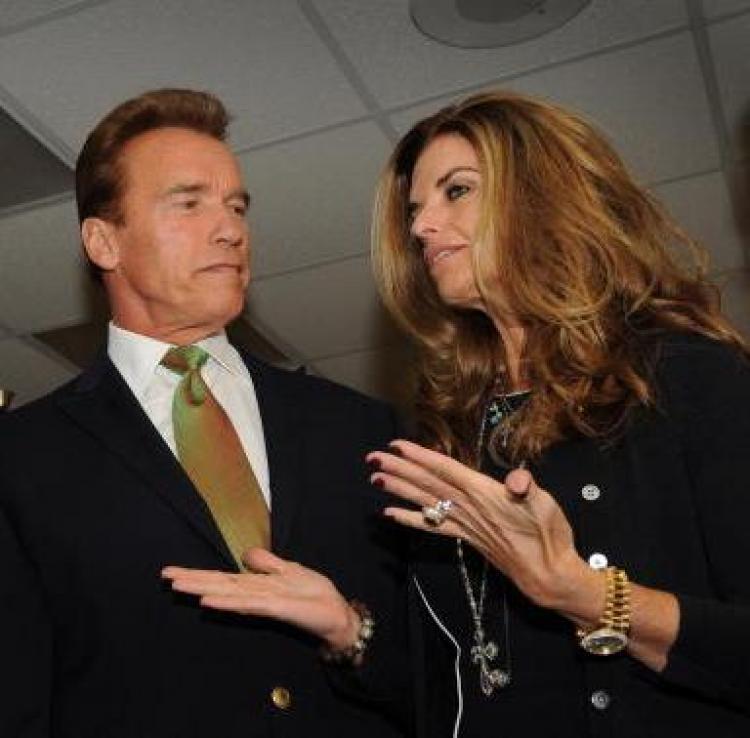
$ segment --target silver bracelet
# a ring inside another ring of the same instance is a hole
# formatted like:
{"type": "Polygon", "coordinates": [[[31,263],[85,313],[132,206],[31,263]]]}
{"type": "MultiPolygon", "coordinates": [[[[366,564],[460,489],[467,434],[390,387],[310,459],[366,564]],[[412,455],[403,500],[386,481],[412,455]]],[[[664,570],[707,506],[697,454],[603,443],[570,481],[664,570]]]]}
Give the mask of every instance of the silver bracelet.
{"type": "Polygon", "coordinates": [[[352,600],[348,603],[360,619],[360,624],[355,641],[350,645],[339,650],[325,644],[321,649],[321,656],[325,662],[340,663],[347,663],[357,667],[362,664],[367,647],[373,636],[375,623],[370,611],[361,601],[352,600]]]}

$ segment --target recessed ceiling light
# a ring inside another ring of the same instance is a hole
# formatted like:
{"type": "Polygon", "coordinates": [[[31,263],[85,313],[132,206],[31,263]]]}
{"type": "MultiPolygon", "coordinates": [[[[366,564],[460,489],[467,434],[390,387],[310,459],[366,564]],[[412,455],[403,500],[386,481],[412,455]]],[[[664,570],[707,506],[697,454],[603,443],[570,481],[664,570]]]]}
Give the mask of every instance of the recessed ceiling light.
{"type": "Polygon", "coordinates": [[[423,33],[433,39],[447,45],[465,48],[490,48],[514,44],[542,35],[561,26],[581,11],[592,0],[410,0],[410,12],[416,27],[423,33]]]}

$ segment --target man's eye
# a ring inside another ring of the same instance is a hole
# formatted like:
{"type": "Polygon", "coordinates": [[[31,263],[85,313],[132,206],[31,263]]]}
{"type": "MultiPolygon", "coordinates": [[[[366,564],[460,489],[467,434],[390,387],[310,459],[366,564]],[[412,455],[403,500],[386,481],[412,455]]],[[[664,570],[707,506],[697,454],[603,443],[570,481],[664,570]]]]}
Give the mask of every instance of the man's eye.
{"type": "Polygon", "coordinates": [[[243,204],[238,204],[231,206],[235,214],[241,217],[245,217],[247,213],[247,207],[243,204]]]}
{"type": "Polygon", "coordinates": [[[196,208],[198,204],[198,199],[185,199],[178,201],[178,206],[186,210],[192,210],[196,208]]]}
{"type": "Polygon", "coordinates": [[[458,199],[471,190],[468,185],[460,184],[450,184],[446,189],[446,196],[449,201],[453,201],[458,199]]]}

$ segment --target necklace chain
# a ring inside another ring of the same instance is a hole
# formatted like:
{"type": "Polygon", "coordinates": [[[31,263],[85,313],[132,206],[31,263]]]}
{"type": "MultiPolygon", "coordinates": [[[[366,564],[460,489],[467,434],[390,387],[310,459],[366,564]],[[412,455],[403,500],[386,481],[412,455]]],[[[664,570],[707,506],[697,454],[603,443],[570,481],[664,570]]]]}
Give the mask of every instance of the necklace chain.
{"type": "MultiPolygon", "coordinates": [[[[478,594],[474,591],[466,562],[461,539],[456,539],[458,568],[460,573],[471,615],[473,626],[473,645],[470,650],[472,662],[478,665],[481,692],[487,697],[491,697],[495,690],[507,687],[511,681],[511,667],[508,606],[506,590],[503,584],[502,597],[504,632],[504,653],[505,663],[502,668],[492,668],[492,662],[500,655],[496,642],[487,639],[483,623],[489,564],[486,558],[482,557],[482,563],[478,594]]],[[[508,402],[506,395],[503,393],[498,396],[502,407],[490,407],[483,412],[475,453],[475,467],[479,470],[486,435],[488,414],[493,411],[497,418],[496,427],[503,423],[501,442],[504,449],[507,447],[509,431],[508,422],[513,409],[508,402]]]]}

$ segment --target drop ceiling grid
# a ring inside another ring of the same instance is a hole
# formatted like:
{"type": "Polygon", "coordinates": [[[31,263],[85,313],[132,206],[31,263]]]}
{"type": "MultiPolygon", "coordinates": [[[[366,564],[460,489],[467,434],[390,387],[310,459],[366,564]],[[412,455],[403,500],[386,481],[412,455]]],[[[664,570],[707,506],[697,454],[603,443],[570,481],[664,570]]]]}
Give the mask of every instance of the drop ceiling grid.
{"type": "MultiPolygon", "coordinates": [[[[737,159],[750,157],[750,151],[742,150],[741,127],[750,128],[750,12],[707,27],[722,109],[719,113],[724,116],[728,132],[732,138],[733,154],[737,159]]],[[[750,140],[746,140],[743,145],[750,146],[750,140]]],[[[746,138],[750,139],[750,135],[746,134],[746,138]]]]}
{"type": "Polygon", "coordinates": [[[702,0],[703,12],[704,16],[708,19],[714,19],[718,18],[746,10],[750,10],[750,0],[702,0]]]}
{"type": "Polygon", "coordinates": [[[216,12],[217,4],[193,0],[120,0],[103,6],[97,6],[0,39],[0,64],[3,86],[13,98],[76,151],[89,127],[111,106],[144,89],[166,85],[181,85],[209,89],[217,93],[234,113],[233,142],[239,148],[366,115],[367,110],[295,3],[257,0],[252,3],[224,0],[228,12],[216,12]]]}
{"type": "MultiPolygon", "coordinates": [[[[534,72],[501,84],[506,88],[544,97],[581,112],[601,126],[639,179],[650,182],[711,170],[720,167],[718,148],[701,74],[690,32],[683,32],[677,35],[646,42],[637,46],[605,53],[593,58],[568,63],[539,72],[534,72]]],[[[403,132],[417,119],[453,100],[452,96],[436,102],[404,111],[391,117],[396,129],[403,132]]]]}
{"type": "Polygon", "coordinates": [[[636,42],[645,37],[685,27],[687,19],[683,0],[597,0],[563,27],[544,36],[514,46],[487,50],[466,50],[446,47],[420,34],[409,20],[408,0],[380,0],[376,3],[352,3],[348,0],[311,0],[367,85],[384,108],[407,105],[421,99],[430,98],[509,75],[523,73],[579,56],[604,50],[614,45],[636,42]]]}
{"type": "Polygon", "coordinates": [[[240,160],[252,198],[250,218],[253,235],[253,273],[256,279],[366,253],[369,248],[369,221],[375,182],[390,149],[390,143],[374,123],[366,122],[240,155],[240,160]]]}
{"type": "Polygon", "coordinates": [[[285,344],[293,346],[306,362],[315,362],[321,359],[396,343],[400,338],[382,308],[372,277],[368,255],[346,260],[259,281],[250,287],[248,312],[251,321],[256,316],[263,325],[271,326],[274,332],[285,344]]]}
{"type": "MultiPolygon", "coordinates": [[[[260,108],[253,111],[248,92],[260,75],[253,77],[254,67],[240,69],[222,88],[211,82],[237,116],[233,144],[242,149],[250,183],[260,199],[254,213],[258,250],[269,249],[255,261],[259,280],[251,289],[250,313],[281,347],[292,346],[294,353],[330,375],[352,371],[362,357],[389,353],[394,338],[379,306],[364,250],[367,219],[363,215],[371,184],[361,172],[372,178],[386,140],[366,118],[374,113],[357,95],[359,90],[336,64],[344,54],[377,103],[401,116],[405,126],[417,100],[434,99],[423,111],[437,109],[439,95],[484,84],[485,80],[515,75],[512,85],[578,107],[598,119],[643,172],[656,171],[650,180],[683,179],[684,183],[665,196],[676,210],[709,209],[698,225],[712,236],[731,233],[720,188],[715,182],[691,176],[719,166],[703,90],[693,88],[699,77],[684,34],[685,18],[683,1],[597,0],[585,15],[549,37],[508,49],[479,54],[475,63],[416,36],[404,14],[407,0],[381,0],[377,3],[351,3],[347,0],[311,0],[341,52],[318,43],[295,6],[263,0],[258,4],[272,21],[283,11],[294,15],[301,38],[314,48],[307,65],[325,59],[325,74],[309,83],[310,76],[282,88],[281,100],[264,94],[260,108]],[[297,156],[307,165],[331,157],[336,162],[316,199],[314,166],[305,166],[308,182],[288,179],[296,169],[286,158],[297,156]],[[640,52],[660,43],[670,72],[637,62],[640,52]],[[344,109],[343,115],[324,115],[329,94],[310,99],[308,89],[321,89],[331,84],[334,111],[344,109]],[[344,215],[336,215],[336,186],[339,175],[347,187],[344,215]],[[599,63],[620,70],[611,81],[593,69],[599,63]],[[675,100],[680,87],[668,78],[673,70],[680,74],[686,100],[675,100]],[[624,100],[616,100],[616,86],[622,77],[630,81],[624,100]],[[676,134],[669,125],[664,107],[670,107],[678,123],[676,134]],[[619,52],[633,60],[631,70],[614,60],[619,52]],[[576,65],[585,74],[580,83],[570,78],[576,65]],[[647,92],[647,100],[638,100],[636,80],[647,92]],[[667,48],[680,49],[680,57],[670,60],[667,48]],[[588,90],[598,80],[610,81],[608,86],[588,90]],[[370,151],[357,150],[367,140],[375,147],[370,151]],[[272,126],[273,118],[285,118],[282,125],[272,126]],[[359,163],[346,161],[346,156],[360,156],[359,163]],[[297,95],[299,110],[288,99],[297,95]],[[386,11],[394,11],[393,28],[386,11]],[[346,142],[336,151],[339,135],[346,142]],[[646,115],[632,116],[631,108],[646,115]],[[298,214],[303,222],[291,224],[298,214]]],[[[86,112],[70,109],[79,117],[62,127],[70,140],[81,135],[109,105],[154,83],[136,66],[135,83],[130,69],[101,72],[102,83],[89,81],[85,87],[109,84],[107,101],[100,89],[86,112]]],[[[0,41],[0,82],[5,82],[9,38],[24,39],[23,45],[52,44],[46,58],[55,58],[54,47],[65,35],[65,44],[78,42],[65,17],[55,17],[49,22],[0,41]]],[[[14,278],[29,269],[35,294],[54,294],[46,311],[21,317],[19,325],[33,326],[78,313],[82,302],[71,294],[36,292],[39,277],[33,274],[34,260],[15,260],[14,278]]],[[[61,89],[31,91],[32,101],[58,121],[71,114],[54,94],[92,95],[69,72],[61,89]]],[[[186,40],[166,49],[170,67],[163,74],[186,74],[180,61],[194,51],[186,40]]],[[[53,227],[31,234],[29,249],[42,256],[52,241],[53,227]]],[[[78,247],[73,220],[73,248],[59,272],[69,277],[78,247]]],[[[189,23],[190,38],[205,35],[190,18],[189,10],[178,18],[189,23]]],[[[278,66],[274,51],[286,53],[284,44],[274,46],[261,61],[278,66]]],[[[155,33],[147,15],[140,41],[146,45],[155,33]]],[[[77,21],[100,16],[105,9],[92,8],[75,15],[77,21]]],[[[117,6],[152,7],[143,0],[118,0],[117,6]]],[[[50,74],[35,52],[29,65],[38,64],[37,76],[50,74]]],[[[4,268],[0,273],[0,315],[6,316],[2,301],[4,268]]],[[[18,89],[25,92],[37,82],[23,78],[18,89]]],[[[257,48],[252,28],[244,42],[257,48]]],[[[6,240],[0,219],[0,254],[6,240]]],[[[117,29],[100,21],[97,29],[117,29]]],[[[208,80],[211,70],[196,68],[208,80]]],[[[102,56],[105,67],[116,62],[102,56]]]]}
{"type": "Polygon", "coordinates": [[[56,17],[77,12],[83,7],[95,4],[101,4],[102,0],[61,0],[3,0],[0,15],[0,35],[16,32],[56,17]]]}
{"type": "Polygon", "coordinates": [[[711,270],[714,274],[745,267],[744,245],[736,226],[731,198],[722,171],[705,174],[655,187],[653,192],[668,208],[680,225],[708,251],[711,259],[711,270]]]}
{"type": "Polygon", "coordinates": [[[402,407],[406,407],[411,400],[413,385],[413,377],[410,373],[414,366],[414,354],[406,343],[396,346],[381,347],[377,349],[353,352],[344,355],[316,361],[312,366],[320,374],[332,380],[354,388],[366,394],[384,398],[402,407]]]}
{"type": "Polygon", "coordinates": [[[0,219],[0,315],[4,324],[17,335],[25,334],[86,321],[89,316],[89,298],[91,285],[82,264],[75,211],[71,201],[62,203],[0,219]]]}

